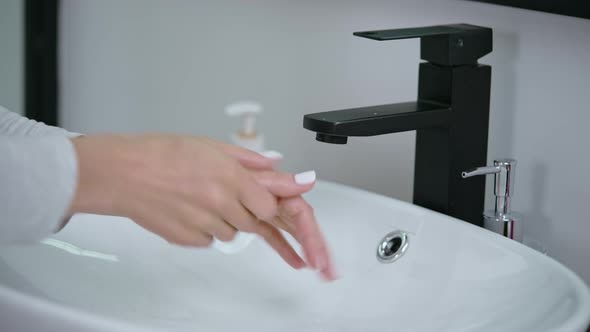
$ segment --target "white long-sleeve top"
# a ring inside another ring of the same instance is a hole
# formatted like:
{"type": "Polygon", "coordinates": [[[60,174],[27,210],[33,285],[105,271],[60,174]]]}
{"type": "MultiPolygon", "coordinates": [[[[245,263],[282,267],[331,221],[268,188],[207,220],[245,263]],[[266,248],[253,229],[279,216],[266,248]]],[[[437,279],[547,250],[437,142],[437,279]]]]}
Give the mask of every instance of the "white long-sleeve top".
{"type": "Polygon", "coordinates": [[[0,244],[33,243],[57,231],[65,217],[76,190],[78,173],[78,165],[76,155],[70,138],[78,135],[59,128],[46,125],[20,116],[0,106],[0,244]]]}

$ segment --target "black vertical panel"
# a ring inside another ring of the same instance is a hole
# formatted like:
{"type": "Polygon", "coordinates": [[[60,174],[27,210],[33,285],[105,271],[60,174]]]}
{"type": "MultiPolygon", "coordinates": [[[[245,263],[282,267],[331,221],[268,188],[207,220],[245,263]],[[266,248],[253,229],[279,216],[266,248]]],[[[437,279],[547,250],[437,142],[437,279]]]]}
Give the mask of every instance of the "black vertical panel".
{"type": "Polygon", "coordinates": [[[58,34],[58,12],[59,0],[25,0],[25,113],[27,117],[52,125],[58,125],[58,62],[57,56],[58,34]]]}

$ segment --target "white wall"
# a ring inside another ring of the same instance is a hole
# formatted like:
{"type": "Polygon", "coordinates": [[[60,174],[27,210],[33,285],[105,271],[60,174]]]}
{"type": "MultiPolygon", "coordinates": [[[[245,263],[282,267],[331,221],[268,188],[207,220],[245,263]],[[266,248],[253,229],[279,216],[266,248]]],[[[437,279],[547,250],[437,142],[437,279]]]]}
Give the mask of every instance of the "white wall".
{"type": "Polygon", "coordinates": [[[23,95],[23,89],[24,79],[23,75],[24,57],[23,43],[24,25],[23,16],[24,4],[24,0],[2,0],[0,3],[0,105],[1,105],[11,110],[22,114],[24,110],[23,95]]]}
{"type": "MultiPolygon", "coordinates": [[[[205,135],[224,140],[239,123],[224,116],[223,106],[235,100],[244,98],[260,100],[267,109],[259,125],[271,142],[270,147],[286,153],[285,168],[292,171],[315,169],[321,178],[360,187],[406,200],[411,200],[413,170],[414,132],[361,139],[350,139],[346,147],[315,143],[314,134],[301,128],[304,113],[411,100],[416,96],[419,47],[417,40],[377,42],[352,37],[353,31],[464,22],[494,27],[494,52],[481,60],[493,66],[489,160],[500,157],[513,157],[519,160],[514,208],[526,214],[526,234],[543,244],[551,255],[577,272],[590,284],[590,240],[590,223],[587,205],[590,201],[590,178],[585,169],[590,162],[588,151],[590,114],[587,99],[590,89],[590,20],[581,19],[458,0],[430,1],[423,0],[311,1],[145,1],[84,1],[64,0],[61,31],[62,117],[65,126],[73,130],[90,133],[102,131],[131,132],[150,130],[170,131],[205,135]]],[[[488,207],[491,202],[491,179],[488,183],[488,207]]]]}

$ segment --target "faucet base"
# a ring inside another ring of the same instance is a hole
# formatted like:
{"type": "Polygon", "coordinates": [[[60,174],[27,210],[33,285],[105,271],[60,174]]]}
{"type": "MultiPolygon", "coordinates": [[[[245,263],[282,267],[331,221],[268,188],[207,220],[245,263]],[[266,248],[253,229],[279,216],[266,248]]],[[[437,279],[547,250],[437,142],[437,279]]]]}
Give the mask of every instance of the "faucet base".
{"type": "Polygon", "coordinates": [[[491,77],[491,66],[477,64],[452,67],[435,65],[430,63],[421,63],[419,71],[419,84],[418,97],[419,101],[429,101],[450,105],[449,125],[443,128],[426,128],[417,130],[416,141],[416,153],[414,180],[414,193],[413,200],[415,204],[446,214],[479,226],[483,225],[481,213],[484,209],[485,187],[485,179],[476,177],[463,180],[461,176],[463,170],[486,164],[488,140],[489,108],[491,77]]]}

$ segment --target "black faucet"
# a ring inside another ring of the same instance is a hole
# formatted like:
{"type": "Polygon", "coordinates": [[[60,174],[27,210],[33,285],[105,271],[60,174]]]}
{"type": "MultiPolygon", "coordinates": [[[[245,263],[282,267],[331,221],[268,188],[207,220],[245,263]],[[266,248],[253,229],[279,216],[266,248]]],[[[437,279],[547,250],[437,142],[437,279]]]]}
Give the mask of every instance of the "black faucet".
{"type": "Polygon", "coordinates": [[[380,41],[409,38],[421,38],[421,59],[427,60],[419,65],[418,101],[325,112],[304,115],[303,127],[315,132],[317,141],[336,144],[346,144],[349,136],[370,136],[416,130],[415,169],[413,203],[481,226],[484,201],[485,179],[478,177],[467,179],[461,177],[462,171],[486,164],[488,133],[491,66],[478,64],[477,60],[492,51],[492,29],[466,24],[455,24],[419,28],[357,32],[353,35],[380,41]]]}

